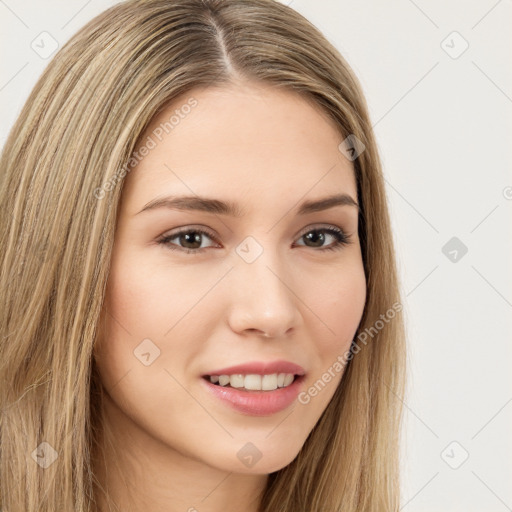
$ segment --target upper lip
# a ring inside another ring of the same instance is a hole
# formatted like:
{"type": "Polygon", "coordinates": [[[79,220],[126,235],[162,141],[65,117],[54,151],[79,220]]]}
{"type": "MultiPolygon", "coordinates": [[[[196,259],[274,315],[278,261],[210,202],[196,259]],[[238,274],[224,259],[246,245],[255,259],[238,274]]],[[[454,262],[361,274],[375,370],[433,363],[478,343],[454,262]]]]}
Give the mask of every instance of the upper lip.
{"type": "Polygon", "coordinates": [[[300,365],[287,361],[281,360],[276,361],[264,362],[249,362],[210,371],[202,376],[245,374],[249,374],[266,375],[282,373],[300,375],[305,375],[305,370],[300,365]]]}

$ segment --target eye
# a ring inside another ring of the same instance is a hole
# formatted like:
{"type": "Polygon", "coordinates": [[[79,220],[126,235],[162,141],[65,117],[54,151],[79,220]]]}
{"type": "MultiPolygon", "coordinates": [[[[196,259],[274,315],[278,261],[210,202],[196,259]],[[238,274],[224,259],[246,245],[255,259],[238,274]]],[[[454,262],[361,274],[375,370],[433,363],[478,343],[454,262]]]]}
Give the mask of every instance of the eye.
{"type": "MultiPolygon", "coordinates": [[[[161,237],[156,243],[163,245],[172,250],[177,250],[187,253],[196,254],[201,253],[209,247],[201,247],[203,238],[206,237],[216,241],[215,235],[211,232],[202,228],[197,228],[190,227],[183,228],[174,233],[161,237]],[[185,245],[178,245],[171,241],[178,239],[179,243],[185,245]]],[[[303,239],[314,245],[308,245],[304,244],[306,247],[319,248],[320,251],[334,250],[341,249],[344,245],[348,245],[351,241],[350,237],[339,228],[335,226],[318,228],[309,228],[299,236],[299,240],[303,239]],[[326,240],[326,235],[334,238],[334,242],[325,247],[322,246],[326,240]]]]}
{"type": "Polygon", "coordinates": [[[158,240],[158,244],[162,244],[172,250],[180,250],[189,253],[196,253],[203,252],[204,248],[196,247],[201,245],[201,241],[202,237],[207,236],[208,238],[215,239],[214,235],[210,232],[206,230],[198,228],[184,228],[172,234],[166,235],[158,240]],[[178,237],[178,242],[185,244],[184,248],[170,242],[178,237]]]}
{"type": "MultiPolygon", "coordinates": [[[[334,242],[332,244],[325,247],[320,247],[320,251],[332,250],[336,250],[340,249],[351,242],[350,237],[339,228],[335,226],[329,226],[331,227],[315,228],[310,228],[302,233],[299,239],[304,238],[314,244],[323,243],[326,239],[325,233],[334,238],[334,242]]],[[[318,245],[314,245],[311,247],[318,247],[318,245]]]]}

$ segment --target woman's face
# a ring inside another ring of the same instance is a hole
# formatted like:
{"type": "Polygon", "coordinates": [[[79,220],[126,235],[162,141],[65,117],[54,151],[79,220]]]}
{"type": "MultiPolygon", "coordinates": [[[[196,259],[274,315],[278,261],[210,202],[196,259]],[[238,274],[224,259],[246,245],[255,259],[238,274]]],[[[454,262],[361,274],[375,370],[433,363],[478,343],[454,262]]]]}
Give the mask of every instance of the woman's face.
{"type": "Polygon", "coordinates": [[[358,209],[348,201],[325,208],[304,205],[342,193],[357,202],[357,191],[352,163],[337,149],[342,140],[333,122],[298,95],[247,83],[227,89],[197,89],[179,99],[155,117],[137,148],[138,165],[125,177],[104,311],[105,328],[94,353],[113,413],[109,417],[115,431],[129,430],[133,451],[150,438],[170,453],[226,471],[263,474],[278,470],[293,461],[329,402],[343,375],[339,359],[349,348],[362,315],[366,297],[366,285],[358,233],[358,209]],[[235,216],[224,204],[234,205],[235,216]]]}

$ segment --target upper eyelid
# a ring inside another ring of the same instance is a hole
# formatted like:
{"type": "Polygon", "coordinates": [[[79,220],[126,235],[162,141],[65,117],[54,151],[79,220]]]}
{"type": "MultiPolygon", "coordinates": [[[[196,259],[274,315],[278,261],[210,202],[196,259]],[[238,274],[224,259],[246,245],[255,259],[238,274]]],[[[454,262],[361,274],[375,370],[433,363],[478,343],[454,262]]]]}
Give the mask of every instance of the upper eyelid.
{"type": "MultiPolygon", "coordinates": [[[[189,225],[176,228],[170,232],[165,232],[158,238],[167,238],[176,236],[183,233],[196,231],[201,232],[209,236],[213,239],[216,239],[217,237],[211,229],[204,226],[196,225],[189,225]]],[[[331,229],[331,228],[338,229],[343,233],[348,236],[348,231],[343,228],[342,226],[338,226],[334,224],[312,224],[314,225],[307,226],[301,230],[299,232],[296,236],[302,236],[310,231],[314,230],[331,229]]]]}

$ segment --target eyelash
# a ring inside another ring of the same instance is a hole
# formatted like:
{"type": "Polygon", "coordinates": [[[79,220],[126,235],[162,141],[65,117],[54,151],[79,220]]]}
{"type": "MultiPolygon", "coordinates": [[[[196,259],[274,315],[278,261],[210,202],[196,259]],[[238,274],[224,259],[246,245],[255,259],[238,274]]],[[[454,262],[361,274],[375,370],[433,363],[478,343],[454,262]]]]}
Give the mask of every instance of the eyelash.
{"type": "MultiPolygon", "coordinates": [[[[161,237],[156,243],[166,246],[169,250],[176,250],[190,254],[199,254],[210,248],[194,249],[190,249],[178,246],[174,244],[170,243],[170,241],[183,234],[196,233],[206,235],[214,241],[217,242],[214,235],[208,230],[197,228],[184,228],[172,234],[161,237]]],[[[339,250],[351,243],[351,237],[335,226],[331,226],[324,228],[317,228],[309,229],[300,235],[299,239],[312,232],[325,232],[334,236],[336,240],[334,243],[328,246],[317,249],[317,251],[328,251],[339,250]]]]}

